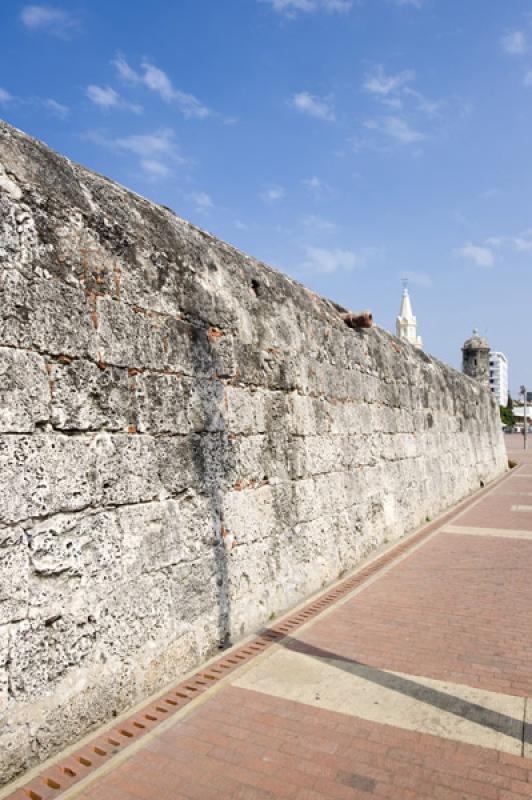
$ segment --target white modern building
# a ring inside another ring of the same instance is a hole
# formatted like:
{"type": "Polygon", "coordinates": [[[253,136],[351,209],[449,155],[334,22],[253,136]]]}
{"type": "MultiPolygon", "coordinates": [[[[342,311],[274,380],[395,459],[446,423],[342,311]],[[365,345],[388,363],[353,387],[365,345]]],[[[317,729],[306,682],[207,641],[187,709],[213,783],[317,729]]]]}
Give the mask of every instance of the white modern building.
{"type": "MultiPolygon", "coordinates": [[[[524,407],[522,406],[518,407],[514,406],[512,410],[513,415],[517,424],[522,426],[524,423],[524,407]]],[[[532,421],[532,407],[527,405],[527,419],[530,424],[532,421]]]]}
{"type": "Polygon", "coordinates": [[[408,341],[416,347],[422,348],[422,339],[417,334],[417,322],[416,318],[413,314],[410,298],[407,287],[405,286],[403,293],[400,311],[396,321],[396,333],[397,337],[408,341]]]}
{"type": "Polygon", "coordinates": [[[491,351],[489,357],[489,382],[491,390],[498,399],[499,405],[506,406],[508,401],[508,361],[505,355],[501,352],[491,351]]]}

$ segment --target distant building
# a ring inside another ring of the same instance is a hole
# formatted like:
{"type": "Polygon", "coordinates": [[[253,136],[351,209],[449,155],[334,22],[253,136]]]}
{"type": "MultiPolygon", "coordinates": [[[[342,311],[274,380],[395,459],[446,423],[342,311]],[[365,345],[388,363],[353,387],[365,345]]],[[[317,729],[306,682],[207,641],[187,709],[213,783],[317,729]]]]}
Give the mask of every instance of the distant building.
{"type": "MultiPolygon", "coordinates": [[[[524,406],[519,407],[513,406],[512,413],[518,426],[524,425],[524,406]]],[[[532,407],[527,404],[527,420],[530,425],[532,422],[532,407]]]]}
{"type": "Polygon", "coordinates": [[[489,357],[489,382],[491,390],[498,399],[499,405],[506,406],[508,401],[508,361],[505,355],[500,352],[491,351],[489,357]]]}
{"type": "Polygon", "coordinates": [[[473,334],[464,344],[462,348],[463,358],[463,373],[476,380],[486,386],[490,386],[490,347],[486,339],[480,336],[477,330],[473,329],[473,334]]]}
{"type": "Polygon", "coordinates": [[[413,314],[411,303],[407,287],[405,286],[403,293],[400,311],[396,321],[396,335],[400,338],[408,341],[417,348],[422,348],[422,339],[417,334],[417,322],[416,318],[413,314]]]}

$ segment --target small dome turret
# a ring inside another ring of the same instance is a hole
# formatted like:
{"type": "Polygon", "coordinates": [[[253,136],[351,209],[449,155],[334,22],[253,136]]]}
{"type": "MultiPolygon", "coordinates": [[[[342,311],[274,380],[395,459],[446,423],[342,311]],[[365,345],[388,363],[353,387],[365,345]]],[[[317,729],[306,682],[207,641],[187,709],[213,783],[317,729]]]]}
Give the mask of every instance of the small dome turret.
{"type": "Polygon", "coordinates": [[[470,350],[483,350],[485,349],[490,350],[490,346],[488,342],[485,338],[480,335],[477,329],[473,329],[472,336],[466,340],[462,348],[463,351],[470,350]]]}
{"type": "Polygon", "coordinates": [[[490,346],[487,340],[479,334],[478,330],[474,329],[471,337],[467,339],[462,348],[463,358],[463,373],[485,385],[489,387],[490,364],[489,366],[490,346]]]}

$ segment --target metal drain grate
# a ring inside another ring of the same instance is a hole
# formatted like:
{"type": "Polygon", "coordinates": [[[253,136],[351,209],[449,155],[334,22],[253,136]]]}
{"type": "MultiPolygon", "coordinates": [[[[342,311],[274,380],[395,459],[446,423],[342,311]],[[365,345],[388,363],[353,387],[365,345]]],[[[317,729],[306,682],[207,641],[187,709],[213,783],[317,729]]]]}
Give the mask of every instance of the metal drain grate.
{"type": "MultiPolygon", "coordinates": [[[[83,779],[103,763],[155,728],[221,679],[322,612],[398,557],[412,548],[478,499],[478,494],[458,505],[450,512],[425,527],[406,542],[400,543],[354,575],[348,578],[318,599],[301,608],[291,616],[261,632],[256,638],[230,653],[175,687],[169,692],[124,721],[119,728],[107,731],[69,757],[60,761],[23,787],[8,796],[5,800],[53,800],[76,783],[83,779]]],[[[482,494],[490,490],[508,476],[492,483],[482,494]]]]}

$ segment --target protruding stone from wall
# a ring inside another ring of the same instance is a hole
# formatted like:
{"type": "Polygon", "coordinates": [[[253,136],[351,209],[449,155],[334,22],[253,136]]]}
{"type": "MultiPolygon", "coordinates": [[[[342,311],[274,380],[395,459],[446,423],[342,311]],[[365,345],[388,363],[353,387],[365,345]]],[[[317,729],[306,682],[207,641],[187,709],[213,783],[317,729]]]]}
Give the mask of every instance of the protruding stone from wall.
{"type": "Polygon", "coordinates": [[[385,539],[397,538],[503,472],[506,462],[495,399],[475,382],[377,328],[350,330],[339,307],[161,208],[72,163],[6,124],[0,124],[0,781],[6,781],[130,705],[341,575],[385,539]]]}

